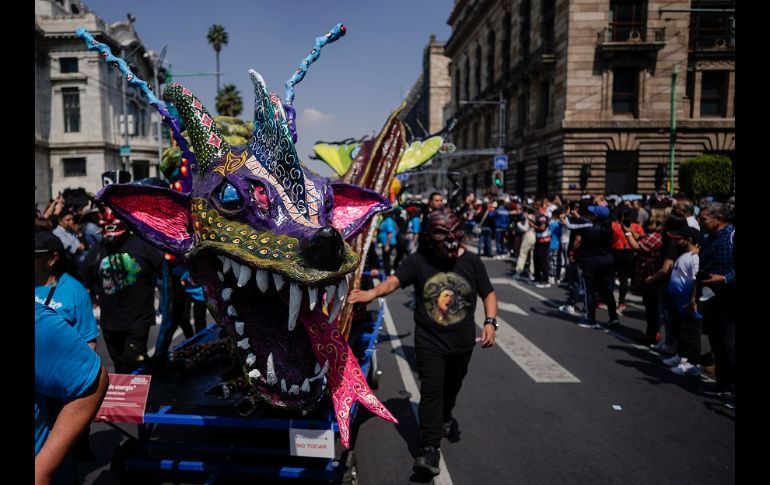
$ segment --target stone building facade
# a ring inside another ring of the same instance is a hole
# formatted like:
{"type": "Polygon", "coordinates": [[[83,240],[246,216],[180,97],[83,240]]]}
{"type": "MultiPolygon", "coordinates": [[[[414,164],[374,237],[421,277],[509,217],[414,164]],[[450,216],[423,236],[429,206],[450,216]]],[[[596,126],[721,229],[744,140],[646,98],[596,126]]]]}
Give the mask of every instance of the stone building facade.
{"type": "MultiPolygon", "coordinates": [[[[505,192],[529,196],[555,192],[572,196],[585,192],[651,193],[668,183],[672,76],[676,68],[676,109],[675,164],[704,152],[728,155],[735,163],[735,112],[734,1],[691,0],[457,0],[448,21],[454,31],[445,46],[445,54],[451,59],[452,101],[446,106],[445,117],[458,119],[451,138],[460,150],[498,146],[498,104],[478,104],[505,99],[505,147],[510,163],[505,175],[505,192]],[[695,9],[721,9],[717,12],[691,11],[695,9]]],[[[492,192],[492,156],[455,158],[449,168],[464,173],[463,186],[478,193],[492,192]]]]}
{"type": "MultiPolygon", "coordinates": [[[[152,84],[154,53],[146,49],[129,21],[107,24],[87,8],[82,2],[74,0],[36,0],[35,9],[35,199],[38,206],[43,207],[65,188],[82,188],[93,194],[101,188],[101,173],[123,168],[123,160],[119,155],[119,147],[124,144],[122,113],[123,78],[118,71],[101,60],[97,52],[87,50],[84,42],[75,36],[76,27],[85,27],[100,41],[109,45],[114,54],[119,55],[122,47],[130,55],[126,60],[137,75],[152,84]]],[[[128,169],[135,179],[158,175],[159,164],[157,129],[159,117],[135,89],[126,89],[130,154],[128,169]]]]}
{"type": "MultiPolygon", "coordinates": [[[[408,94],[406,98],[407,106],[399,117],[410,129],[414,138],[423,139],[428,134],[435,134],[444,128],[444,107],[451,102],[451,80],[449,76],[449,60],[444,54],[444,43],[437,41],[433,34],[423,52],[423,70],[408,94]]],[[[409,181],[409,193],[426,195],[431,192],[447,187],[446,172],[447,162],[436,156],[429,167],[421,171],[410,174],[409,181]]]]}

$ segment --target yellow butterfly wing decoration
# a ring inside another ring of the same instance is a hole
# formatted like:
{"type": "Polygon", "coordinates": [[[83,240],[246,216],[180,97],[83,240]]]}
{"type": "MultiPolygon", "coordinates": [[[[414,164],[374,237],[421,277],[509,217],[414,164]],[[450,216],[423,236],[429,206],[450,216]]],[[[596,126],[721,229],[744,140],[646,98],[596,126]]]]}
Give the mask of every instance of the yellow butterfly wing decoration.
{"type": "Polygon", "coordinates": [[[347,172],[351,165],[354,157],[352,154],[360,145],[360,143],[339,144],[329,143],[318,143],[312,147],[317,156],[331,167],[335,171],[337,175],[342,176],[347,172]]]}
{"type": "Polygon", "coordinates": [[[428,161],[436,154],[443,143],[443,138],[440,136],[434,136],[421,141],[414,141],[405,151],[401,158],[397,167],[396,173],[399,174],[418,167],[428,161]]]}

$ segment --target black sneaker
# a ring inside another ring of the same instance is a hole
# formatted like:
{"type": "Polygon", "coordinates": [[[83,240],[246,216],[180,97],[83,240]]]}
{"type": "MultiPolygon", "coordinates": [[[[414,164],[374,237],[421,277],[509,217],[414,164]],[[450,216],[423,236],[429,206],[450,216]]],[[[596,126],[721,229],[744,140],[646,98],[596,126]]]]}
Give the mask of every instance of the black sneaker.
{"type": "Polygon", "coordinates": [[[460,441],[460,437],[459,424],[455,418],[451,418],[450,420],[443,424],[443,437],[447,438],[450,443],[455,443],[460,441]]]}
{"type": "Polygon", "coordinates": [[[421,456],[416,457],[413,467],[413,471],[418,474],[434,476],[438,475],[440,472],[439,464],[440,460],[440,449],[432,446],[427,446],[421,449],[421,456]]]}

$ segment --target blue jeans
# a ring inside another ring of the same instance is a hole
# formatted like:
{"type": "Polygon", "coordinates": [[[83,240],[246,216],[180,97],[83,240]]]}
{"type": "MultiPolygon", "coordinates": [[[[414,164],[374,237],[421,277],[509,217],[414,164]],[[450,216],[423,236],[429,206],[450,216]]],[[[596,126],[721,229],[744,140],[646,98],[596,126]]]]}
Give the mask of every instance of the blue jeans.
{"type": "Polygon", "coordinates": [[[506,229],[504,228],[496,228],[495,235],[497,255],[502,255],[506,254],[506,249],[504,240],[506,229]]]}
{"type": "Polygon", "coordinates": [[[491,243],[492,229],[487,227],[483,227],[481,235],[479,237],[477,248],[479,256],[483,255],[492,257],[491,243]],[[483,252],[481,251],[483,246],[483,252]]]}

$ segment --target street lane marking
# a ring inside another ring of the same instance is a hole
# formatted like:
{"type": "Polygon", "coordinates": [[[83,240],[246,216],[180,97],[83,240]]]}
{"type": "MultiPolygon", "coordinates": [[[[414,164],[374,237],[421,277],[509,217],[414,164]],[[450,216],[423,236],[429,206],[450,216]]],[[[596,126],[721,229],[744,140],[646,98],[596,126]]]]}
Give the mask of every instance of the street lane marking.
{"type": "Polygon", "coordinates": [[[550,301],[549,299],[523,286],[509,278],[490,278],[490,280],[493,285],[498,284],[505,284],[510,285],[531,296],[532,296],[541,301],[550,301]]]}
{"type": "MultiPolygon", "coordinates": [[[[497,321],[501,324],[496,332],[494,345],[499,347],[504,352],[536,382],[541,383],[580,383],[579,379],[559,364],[526,338],[498,315],[497,321]]],[[[483,308],[483,303],[480,298],[476,306],[475,321],[478,326],[483,328],[485,316],[483,308]]]]}
{"type": "MultiPolygon", "coordinates": [[[[182,331],[181,327],[177,327],[177,328],[172,338],[172,342],[182,335],[182,331]]],[[[147,354],[149,357],[153,357],[155,353],[156,346],[154,343],[151,348],[148,350],[147,354]]]]}
{"type": "Polygon", "coordinates": [[[525,316],[529,316],[529,314],[520,308],[518,305],[501,301],[498,300],[498,309],[501,310],[522,315],[525,316]]]}
{"type": "MultiPolygon", "coordinates": [[[[411,395],[410,402],[415,419],[419,420],[418,410],[420,397],[420,392],[408,361],[404,352],[402,344],[398,336],[398,332],[393,321],[389,308],[383,297],[379,299],[384,302],[383,320],[393,349],[400,374],[406,390],[411,395]]],[[[445,459],[441,459],[439,464],[440,468],[440,474],[432,479],[435,485],[452,485],[453,483],[445,463],[445,459]]]]}

